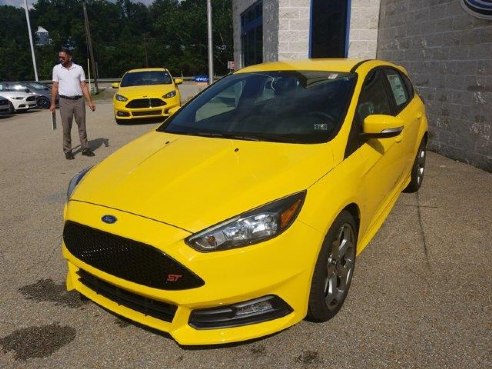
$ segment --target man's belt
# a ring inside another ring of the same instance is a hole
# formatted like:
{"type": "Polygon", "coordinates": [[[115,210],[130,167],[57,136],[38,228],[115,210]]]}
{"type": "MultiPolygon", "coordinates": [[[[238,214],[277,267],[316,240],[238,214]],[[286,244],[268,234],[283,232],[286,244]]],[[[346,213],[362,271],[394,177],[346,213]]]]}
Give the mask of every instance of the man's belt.
{"type": "Polygon", "coordinates": [[[61,98],[72,100],[77,100],[81,98],[83,97],[80,95],[75,96],[71,96],[59,95],[60,99],[61,98]]]}

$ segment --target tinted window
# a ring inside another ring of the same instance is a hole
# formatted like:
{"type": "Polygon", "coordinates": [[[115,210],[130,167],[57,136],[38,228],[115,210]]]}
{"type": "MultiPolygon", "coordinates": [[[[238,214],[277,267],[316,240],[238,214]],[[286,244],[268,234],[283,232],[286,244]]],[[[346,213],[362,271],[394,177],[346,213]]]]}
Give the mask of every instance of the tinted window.
{"type": "Polygon", "coordinates": [[[401,75],[404,81],[405,85],[406,86],[409,97],[409,99],[412,99],[414,96],[414,89],[412,84],[410,80],[406,75],[402,74],[401,75]]]}
{"type": "Polygon", "coordinates": [[[241,37],[243,64],[245,66],[261,63],[263,60],[263,31],[262,27],[263,23],[262,18],[262,12],[263,6],[262,1],[258,1],[241,14],[241,37]]]}
{"type": "Polygon", "coordinates": [[[348,6],[348,0],[329,1],[325,0],[312,0],[312,6],[311,41],[310,45],[312,58],[338,57],[346,57],[347,16],[348,6]]]}
{"type": "Polygon", "coordinates": [[[366,79],[362,88],[349,137],[345,154],[345,157],[347,157],[363,144],[367,140],[361,135],[363,131],[362,127],[364,119],[369,115],[374,114],[382,114],[393,115],[391,102],[387,91],[385,78],[386,78],[382,70],[375,70],[370,73],[366,79]]]}
{"type": "Polygon", "coordinates": [[[125,74],[122,79],[120,86],[123,87],[145,85],[172,84],[172,79],[168,72],[164,71],[143,71],[141,72],[130,72],[125,74]]]}
{"type": "Polygon", "coordinates": [[[240,139],[305,143],[313,143],[326,142],[337,132],[344,118],[349,101],[351,97],[355,78],[354,74],[308,71],[310,72],[284,72],[247,73],[232,75],[224,78],[212,86],[187,105],[157,130],[171,133],[236,138],[240,139]]]}

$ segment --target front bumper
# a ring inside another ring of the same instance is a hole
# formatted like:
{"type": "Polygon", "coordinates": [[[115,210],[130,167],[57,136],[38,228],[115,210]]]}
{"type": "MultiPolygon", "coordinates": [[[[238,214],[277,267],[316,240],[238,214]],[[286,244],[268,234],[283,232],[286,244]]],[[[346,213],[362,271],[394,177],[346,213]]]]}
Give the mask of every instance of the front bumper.
{"type": "MultiPolygon", "coordinates": [[[[114,115],[116,119],[121,120],[143,119],[150,118],[154,118],[169,117],[169,110],[176,107],[176,106],[180,106],[180,97],[179,92],[175,97],[168,99],[163,100],[164,104],[160,106],[152,106],[140,108],[127,107],[132,100],[123,102],[113,99],[114,115]]],[[[156,97],[154,100],[158,100],[156,97]]]]}
{"type": "Polygon", "coordinates": [[[96,268],[71,254],[64,242],[63,253],[68,262],[67,290],[76,290],[98,304],[115,313],[142,324],[168,333],[181,345],[198,345],[219,344],[248,340],[277,332],[302,320],[306,316],[311,277],[322,236],[301,222],[295,222],[286,232],[275,238],[259,244],[234,250],[206,253],[197,252],[183,242],[189,233],[162,223],[111,209],[110,213],[118,218],[118,222],[110,225],[100,222],[101,217],[108,213],[108,208],[70,201],[65,219],[133,240],[144,243],[160,250],[202,279],[205,283],[198,287],[174,290],[151,287],[124,279],[96,268]],[[250,301],[260,301],[254,309],[262,309],[263,299],[272,301],[278,313],[262,315],[232,322],[227,322],[231,310],[240,309],[250,301]]]}

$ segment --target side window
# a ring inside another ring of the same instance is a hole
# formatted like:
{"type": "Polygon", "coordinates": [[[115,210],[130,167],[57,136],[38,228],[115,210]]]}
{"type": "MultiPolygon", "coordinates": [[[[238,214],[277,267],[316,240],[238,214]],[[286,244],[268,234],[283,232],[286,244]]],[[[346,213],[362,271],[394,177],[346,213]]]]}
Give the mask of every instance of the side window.
{"type": "Polygon", "coordinates": [[[408,91],[404,81],[401,76],[396,70],[389,69],[385,70],[386,77],[389,83],[394,100],[396,104],[397,110],[399,113],[403,108],[408,102],[410,98],[409,97],[408,91]]]}
{"type": "Polygon", "coordinates": [[[382,70],[378,69],[373,71],[367,76],[361,91],[350,133],[345,153],[345,157],[347,157],[355,151],[367,141],[362,135],[362,125],[364,120],[368,115],[375,114],[382,114],[393,115],[391,99],[387,91],[385,76],[382,70]]]}
{"type": "Polygon", "coordinates": [[[392,111],[389,97],[388,97],[385,86],[385,82],[383,78],[383,74],[381,70],[376,70],[369,75],[365,82],[360,95],[356,113],[360,121],[359,124],[362,125],[364,118],[371,114],[387,114],[391,115],[392,111]]]}
{"type": "Polygon", "coordinates": [[[413,98],[415,93],[414,90],[413,86],[410,80],[406,75],[402,74],[401,75],[404,81],[405,85],[406,86],[410,101],[413,98]]]}

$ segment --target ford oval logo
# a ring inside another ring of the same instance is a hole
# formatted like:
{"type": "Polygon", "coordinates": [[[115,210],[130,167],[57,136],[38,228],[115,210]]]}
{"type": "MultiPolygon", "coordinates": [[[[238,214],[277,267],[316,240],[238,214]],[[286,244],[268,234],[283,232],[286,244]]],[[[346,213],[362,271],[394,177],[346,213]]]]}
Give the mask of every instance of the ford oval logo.
{"type": "Polygon", "coordinates": [[[111,215],[105,215],[101,218],[102,220],[102,221],[108,224],[112,224],[116,222],[117,220],[117,218],[115,216],[111,215]]]}

